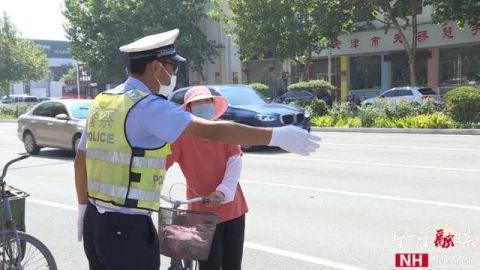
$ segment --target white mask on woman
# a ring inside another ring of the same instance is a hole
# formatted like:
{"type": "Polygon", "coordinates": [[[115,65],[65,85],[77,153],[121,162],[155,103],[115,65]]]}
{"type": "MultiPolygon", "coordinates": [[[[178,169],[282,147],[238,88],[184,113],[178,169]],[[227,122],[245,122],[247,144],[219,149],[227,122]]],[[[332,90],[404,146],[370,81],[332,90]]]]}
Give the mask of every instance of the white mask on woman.
{"type": "Polygon", "coordinates": [[[214,116],[214,107],[213,103],[203,103],[205,104],[195,105],[197,106],[192,106],[191,111],[192,109],[192,114],[201,118],[208,120],[213,120],[214,116]]]}

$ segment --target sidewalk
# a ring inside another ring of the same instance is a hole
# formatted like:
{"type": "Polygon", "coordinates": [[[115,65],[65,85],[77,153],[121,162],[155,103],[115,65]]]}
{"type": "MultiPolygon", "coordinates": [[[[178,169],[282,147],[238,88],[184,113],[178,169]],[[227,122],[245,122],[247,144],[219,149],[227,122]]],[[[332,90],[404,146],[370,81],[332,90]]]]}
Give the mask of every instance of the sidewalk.
{"type": "Polygon", "coordinates": [[[343,128],[321,127],[312,127],[311,130],[321,132],[347,132],[370,133],[391,133],[414,134],[444,134],[467,135],[480,135],[480,129],[419,129],[397,128],[343,128]]]}
{"type": "MultiPolygon", "coordinates": [[[[344,128],[322,127],[312,127],[311,130],[321,132],[346,132],[369,133],[385,133],[416,134],[441,134],[464,135],[480,135],[480,129],[418,129],[396,128],[344,128]]],[[[0,123],[4,122],[7,123],[16,123],[18,120],[8,120],[0,119],[0,123]]]]}

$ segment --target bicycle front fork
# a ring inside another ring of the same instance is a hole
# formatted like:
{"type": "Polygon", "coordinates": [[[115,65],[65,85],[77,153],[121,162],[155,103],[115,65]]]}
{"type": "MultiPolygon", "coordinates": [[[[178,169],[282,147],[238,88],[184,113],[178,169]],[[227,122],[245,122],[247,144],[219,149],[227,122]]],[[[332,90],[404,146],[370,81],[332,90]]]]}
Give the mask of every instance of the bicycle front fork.
{"type": "Polygon", "coordinates": [[[170,266],[168,269],[169,270],[193,270],[193,264],[191,260],[185,260],[175,259],[171,259],[170,266]]]}

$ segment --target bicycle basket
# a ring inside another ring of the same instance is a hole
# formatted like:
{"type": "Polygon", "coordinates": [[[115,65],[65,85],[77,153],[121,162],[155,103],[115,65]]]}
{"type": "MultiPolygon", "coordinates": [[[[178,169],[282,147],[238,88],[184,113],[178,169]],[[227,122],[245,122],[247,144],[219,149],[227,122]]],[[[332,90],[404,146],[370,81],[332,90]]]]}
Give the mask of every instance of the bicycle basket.
{"type": "MultiPolygon", "coordinates": [[[[29,196],[29,194],[14,187],[6,185],[5,187],[6,193],[6,197],[3,199],[7,199],[10,201],[10,205],[12,217],[16,224],[18,230],[24,231],[26,230],[25,225],[25,198],[29,196]]],[[[0,215],[0,224],[3,224],[4,220],[3,219],[4,217],[3,215],[4,214],[0,215]]],[[[3,208],[3,204],[0,204],[0,212],[3,213],[4,209],[3,208]]]]}
{"type": "Polygon", "coordinates": [[[158,232],[160,243],[160,253],[165,256],[176,259],[201,260],[206,260],[208,257],[218,218],[217,214],[213,213],[188,210],[165,208],[161,207],[159,213],[159,227],[158,232]]]}

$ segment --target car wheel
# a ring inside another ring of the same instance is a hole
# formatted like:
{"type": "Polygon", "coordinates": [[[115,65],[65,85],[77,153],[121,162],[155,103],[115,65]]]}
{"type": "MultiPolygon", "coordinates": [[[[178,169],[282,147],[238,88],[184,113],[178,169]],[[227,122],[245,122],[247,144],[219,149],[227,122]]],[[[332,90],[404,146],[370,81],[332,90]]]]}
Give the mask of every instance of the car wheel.
{"type": "Polygon", "coordinates": [[[254,149],[254,146],[250,145],[241,145],[241,147],[242,151],[247,152],[253,151],[251,150],[254,149]]]}
{"type": "Polygon", "coordinates": [[[72,142],[72,148],[75,153],[77,152],[79,142],[80,142],[81,135],[80,134],[76,134],[73,139],[72,142]]]}
{"type": "Polygon", "coordinates": [[[28,132],[24,134],[24,146],[27,153],[34,155],[38,154],[40,150],[40,148],[36,143],[35,139],[32,133],[28,132]]]}

